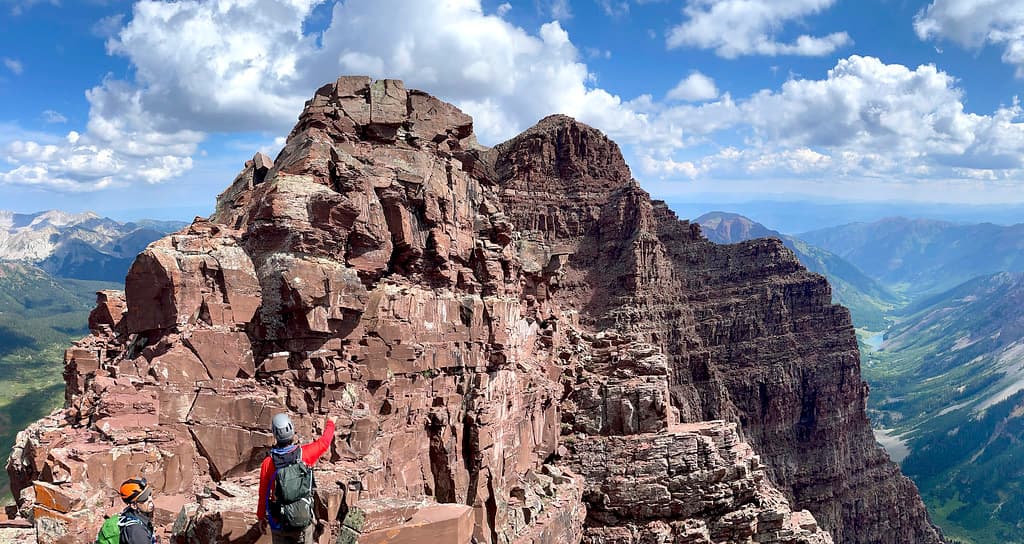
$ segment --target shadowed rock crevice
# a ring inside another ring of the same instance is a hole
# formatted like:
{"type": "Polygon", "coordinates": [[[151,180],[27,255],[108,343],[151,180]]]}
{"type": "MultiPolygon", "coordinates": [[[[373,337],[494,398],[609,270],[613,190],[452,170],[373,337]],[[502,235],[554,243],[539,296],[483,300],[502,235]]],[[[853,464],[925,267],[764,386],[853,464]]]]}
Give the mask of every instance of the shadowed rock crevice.
{"type": "MultiPolygon", "coordinates": [[[[186,340],[183,344],[195,358],[202,366],[206,373],[208,378],[212,379],[214,374],[206,364],[193,343],[186,340]]],[[[200,316],[204,315],[201,311],[200,316]]],[[[205,304],[202,308],[206,308],[205,304]]],[[[236,377],[242,377],[240,376],[233,376],[236,377]]],[[[206,315],[209,316],[208,312],[206,315]]]]}
{"type": "Polygon", "coordinates": [[[449,455],[445,439],[447,427],[432,414],[431,420],[428,424],[430,468],[434,483],[433,496],[439,503],[456,503],[455,484],[449,464],[449,455]]]}
{"type": "Polygon", "coordinates": [[[479,438],[479,430],[468,410],[463,421],[462,456],[468,484],[465,500],[465,504],[473,506],[477,502],[481,473],[481,458],[478,450],[479,438]]]}

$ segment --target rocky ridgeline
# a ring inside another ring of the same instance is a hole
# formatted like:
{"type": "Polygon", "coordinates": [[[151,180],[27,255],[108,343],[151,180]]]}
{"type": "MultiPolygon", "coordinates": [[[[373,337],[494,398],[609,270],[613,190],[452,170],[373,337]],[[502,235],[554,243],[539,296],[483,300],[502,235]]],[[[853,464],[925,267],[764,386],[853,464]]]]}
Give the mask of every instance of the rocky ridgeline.
{"type": "Polygon", "coordinates": [[[315,436],[327,414],[339,417],[339,428],[329,454],[317,467],[318,542],[576,543],[601,544],[759,542],[788,543],[940,543],[914,487],[875,445],[866,418],[855,336],[846,310],[832,305],[826,280],[808,272],[775,240],[716,247],[639,188],[613,141],[566,116],[551,116],[512,140],[487,150],[474,141],[471,119],[454,107],[393,80],[345,77],[316,91],[276,161],[257,154],[218,199],[215,214],[153,244],[135,260],[123,294],[103,291],[89,324],[94,333],[66,351],[67,407],[23,431],[8,464],[19,518],[31,520],[40,542],[88,542],[106,514],[120,509],[112,489],[124,478],[141,473],[156,485],[157,523],[164,538],[197,542],[263,542],[255,517],[257,470],[272,441],[266,429],[274,412],[289,410],[303,438],[315,436]]]}

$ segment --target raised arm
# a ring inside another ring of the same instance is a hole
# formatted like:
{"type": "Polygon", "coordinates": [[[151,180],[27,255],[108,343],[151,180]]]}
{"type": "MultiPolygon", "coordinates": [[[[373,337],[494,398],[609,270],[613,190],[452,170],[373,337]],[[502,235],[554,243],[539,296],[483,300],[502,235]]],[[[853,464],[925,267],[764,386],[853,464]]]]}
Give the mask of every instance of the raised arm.
{"type": "Polygon", "coordinates": [[[333,440],[335,429],[335,422],[336,418],[333,416],[329,416],[325,424],[322,436],[317,440],[302,446],[302,461],[312,467],[329,448],[333,440]]]}

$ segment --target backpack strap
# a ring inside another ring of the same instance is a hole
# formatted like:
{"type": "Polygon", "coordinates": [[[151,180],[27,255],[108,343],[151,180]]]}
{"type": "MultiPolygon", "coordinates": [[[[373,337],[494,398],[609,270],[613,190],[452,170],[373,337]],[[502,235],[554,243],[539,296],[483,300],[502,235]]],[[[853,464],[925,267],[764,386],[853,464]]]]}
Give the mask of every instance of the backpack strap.
{"type": "MultiPolygon", "coordinates": [[[[317,486],[314,473],[312,466],[309,466],[310,470],[309,472],[310,482],[310,491],[311,497],[315,493],[317,486]]],[[[302,462],[301,455],[301,449],[300,452],[300,462],[302,462]]]]}
{"type": "Polygon", "coordinates": [[[118,527],[127,527],[135,525],[140,525],[143,523],[138,518],[130,513],[131,512],[127,510],[121,514],[118,523],[118,527]]]}

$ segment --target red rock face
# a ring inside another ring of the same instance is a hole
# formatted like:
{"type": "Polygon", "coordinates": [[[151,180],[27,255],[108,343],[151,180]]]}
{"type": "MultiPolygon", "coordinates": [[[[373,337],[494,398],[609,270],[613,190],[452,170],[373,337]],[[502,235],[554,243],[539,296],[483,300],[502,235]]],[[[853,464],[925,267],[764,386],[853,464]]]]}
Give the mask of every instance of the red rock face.
{"type": "Polygon", "coordinates": [[[39,542],[87,542],[118,503],[112,491],[123,478],[141,473],[156,485],[160,533],[182,542],[265,542],[255,523],[257,469],[272,441],[267,429],[274,413],[288,411],[303,438],[316,436],[327,414],[339,418],[334,444],[317,467],[318,542],[597,543],[698,542],[940,542],[913,487],[874,444],[866,418],[855,340],[847,311],[832,305],[824,278],[807,273],[779,242],[765,240],[715,247],[639,188],[613,141],[565,116],[553,116],[493,150],[476,145],[471,119],[456,108],[393,80],[345,77],[316,91],[276,160],[256,155],[218,200],[214,215],[150,246],[138,257],[127,278],[125,297],[103,292],[89,324],[94,332],[66,352],[67,407],[23,432],[7,467],[22,515],[33,517],[39,542]]]}

